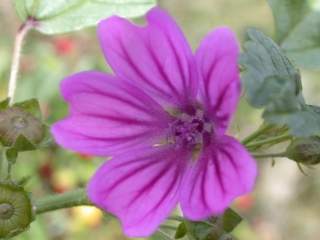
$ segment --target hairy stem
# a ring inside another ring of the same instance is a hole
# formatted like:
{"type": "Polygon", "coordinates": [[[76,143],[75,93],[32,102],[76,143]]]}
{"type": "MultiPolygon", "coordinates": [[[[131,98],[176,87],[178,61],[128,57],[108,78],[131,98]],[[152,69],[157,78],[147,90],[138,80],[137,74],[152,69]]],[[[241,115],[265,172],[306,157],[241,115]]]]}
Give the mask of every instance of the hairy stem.
{"type": "Polygon", "coordinates": [[[252,156],[255,158],[271,158],[282,157],[286,157],[286,152],[283,152],[279,153],[272,153],[260,154],[252,153],[252,156]]]}
{"type": "Polygon", "coordinates": [[[272,126],[268,124],[262,126],[257,130],[242,140],[242,144],[246,145],[247,144],[251,142],[256,138],[262,134],[266,131],[272,126]]]}
{"type": "Polygon", "coordinates": [[[22,24],[18,31],[16,35],[15,40],[12,59],[10,75],[8,87],[8,97],[10,100],[10,104],[12,104],[14,100],[14,98],[17,82],[17,78],[19,70],[20,65],[21,49],[22,51],[23,42],[28,32],[32,27],[32,23],[28,21],[26,21],[26,22],[22,24]]]}
{"type": "Polygon", "coordinates": [[[287,134],[280,135],[275,137],[262,140],[251,143],[245,144],[244,145],[248,148],[260,147],[261,146],[267,144],[271,145],[286,141],[292,138],[292,136],[286,133],[287,134]]]}
{"type": "Polygon", "coordinates": [[[92,205],[92,204],[87,197],[87,195],[85,189],[80,189],[72,191],[61,194],[54,195],[43,198],[35,202],[35,210],[36,214],[40,214],[55,210],[73,207],[78,206],[88,205],[92,205]]]}

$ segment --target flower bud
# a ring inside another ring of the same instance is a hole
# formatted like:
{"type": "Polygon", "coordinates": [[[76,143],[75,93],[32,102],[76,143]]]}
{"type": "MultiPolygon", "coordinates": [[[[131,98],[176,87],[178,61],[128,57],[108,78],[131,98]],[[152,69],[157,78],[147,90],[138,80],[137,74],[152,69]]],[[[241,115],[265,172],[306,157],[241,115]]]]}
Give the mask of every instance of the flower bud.
{"type": "Polygon", "coordinates": [[[30,143],[35,144],[39,143],[43,139],[44,135],[44,129],[43,125],[40,120],[39,120],[30,113],[18,107],[12,107],[0,111],[0,140],[4,146],[12,146],[16,141],[20,135],[24,136],[30,143]]]}
{"type": "Polygon", "coordinates": [[[12,183],[5,183],[1,182],[0,185],[0,239],[6,239],[15,236],[24,231],[28,228],[30,224],[33,220],[33,214],[31,201],[29,197],[27,192],[21,187],[12,183]]]}
{"type": "Polygon", "coordinates": [[[290,145],[288,147],[286,151],[286,153],[287,157],[299,163],[305,164],[308,165],[314,165],[320,163],[320,137],[314,136],[313,137],[305,138],[298,138],[292,141],[290,145]]]}

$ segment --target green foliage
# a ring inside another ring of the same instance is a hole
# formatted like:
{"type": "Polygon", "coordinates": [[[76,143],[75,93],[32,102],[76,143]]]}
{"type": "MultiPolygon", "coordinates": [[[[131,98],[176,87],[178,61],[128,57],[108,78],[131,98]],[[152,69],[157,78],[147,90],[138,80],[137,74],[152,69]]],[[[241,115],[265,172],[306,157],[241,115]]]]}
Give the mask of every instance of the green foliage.
{"type": "Polygon", "coordinates": [[[310,7],[310,0],[268,0],[269,3],[272,9],[275,20],[277,39],[281,46],[288,55],[291,58],[299,65],[306,68],[315,69],[320,69],[320,34],[319,30],[320,22],[320,13],[310,7]]]}
{"type": "Polygon", "coordinates": [[[302,89],[299,71],[294,66],[276,44],[269,38],[257,30],[251,29],[248,32],[248,40],[245,44],[245,52],[241,55],[240,63],[244,69],[242,77],[248,99],[252,106],[260,108],[264,107],[263,117],[266,122],[280,126],[287,126],[291,134],[305,137],[320,134],[320,112],[318,107],[306,104],[302,95],[302,89]]]}
{"type": "Polygon", "coordinates": [[[227,209],[224,214],[218,217],[214,217],[202,222],[186,221],[179,226],[176,235],[176,239],[178,234],[179,238],[187,235],[189,239],[196,240],[215,240],[230,239],[234,238],[228,234],[242,221],[241,216],[231,209],[227,209]]]}
{"type": "Polygon", "coordinates": [[[125,17],[136,17],[144,14],[148,10],[155,5],[155,0],[78,0],[68,0],[70,1],[58,0],[54,1],[50,0],[14,0],[16,10],[20,18],[24,21],[30,16],[35,22],[35,28],[39,31],[46,34],[54,34],[68,32],[78,30],[86,27],[95,25],[100,20],[116,14],[125,17]]]}
{"type": "Polygon", "coordinates": [[[182,224],[181,222],[177,228],[175,235],[175,239],[180,239],[187,235],[187,228],[185,223],[183,221],[182,224]]]}

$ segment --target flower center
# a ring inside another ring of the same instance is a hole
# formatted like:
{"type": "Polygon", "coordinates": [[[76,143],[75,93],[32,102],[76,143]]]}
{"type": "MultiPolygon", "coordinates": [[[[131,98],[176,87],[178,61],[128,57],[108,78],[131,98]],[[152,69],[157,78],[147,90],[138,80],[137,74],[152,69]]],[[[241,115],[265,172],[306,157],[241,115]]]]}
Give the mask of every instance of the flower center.
{"type": "Polygon", "coordinates": [[[192,150],[196,147],[198,147],[207,142],[211,138],[209,138],[213,131],[213,125],[207,120],[205,118],[202,110],[196,110],[195,114],[191,114],[183,113],[177,116],[175,120],[170,124],[169,128],[169,132],[167,138],[168,143],[174,144],[179,147],[188,148],[192,150]]]}

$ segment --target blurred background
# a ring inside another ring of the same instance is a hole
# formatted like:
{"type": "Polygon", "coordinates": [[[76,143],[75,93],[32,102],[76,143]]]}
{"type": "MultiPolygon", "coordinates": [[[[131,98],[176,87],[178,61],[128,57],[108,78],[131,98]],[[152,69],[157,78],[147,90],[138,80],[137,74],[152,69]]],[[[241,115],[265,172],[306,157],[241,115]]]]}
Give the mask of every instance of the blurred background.
{"type": "MultiPolygon", "coordinates": [[[[270,159],[263,159],[258,161],[261,169],[256,190],[250,195],[242,197],[235,202],[234,207],[245,219],[234,232],[239,240],[320,240],[320,184],[320,169],[305,169],[308,175],[303,175],[298,169],[295,163],[286,159],[276,159],[276,163],[273,167],[270,159]]],[[[47,122],[52,123],[66,115],[67,107],[59,95],[59,83],[63,77],[79,71],[93,69],[110,71],[104,60],[97,41],[94,27],[77,32],[50,37],[33,32],[29,35],[24,48],[17,93],[17,101],[38,97],[47,122]]],[[[162,0],[158,3],[170,12],[182,27],[193,47],[196,48],[200,41],[210,30],[219,25],[228,25],[236,31],[240,40],[243,40],[245,29],[250,26],[258,27],[273,37],[273,18],[266,0],[162,0]]],[[[103,159],[77,154],[57,148],[21,154],[13,174],[20,177],[28,175],[32,177],[26,188],[33,192],[35,198],[54,192],[59,193],[83,186],[103,159]]],[[[125,240],[118,223],[115,219],[105,216],[98,210],[92,207],[78,207],[72,209],[58,211],[38,217],[29,231],[14,239],[19,240],[85,240],[89,238],[97,240],[125,240]]],[[[0,99],[5,98],[11,58],[12,46],[14,35],[20,23],[12,7],[11,0],[0,0],[0,99]]],[[[260,112],[249,106],[243,98],[230,131],[233,135],[240,139],[252,132],[261,124],[260,112]]],[[[302,71],[305,96],[310,104],[320,105],[320,91],[319,72],[302,71]]],[[[156,235],[151,239],[164,239],[156,235]]]]}

